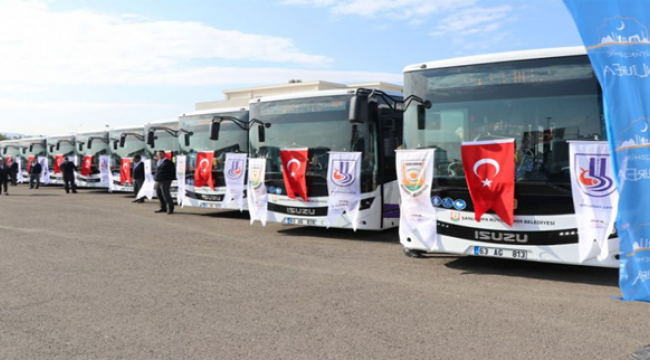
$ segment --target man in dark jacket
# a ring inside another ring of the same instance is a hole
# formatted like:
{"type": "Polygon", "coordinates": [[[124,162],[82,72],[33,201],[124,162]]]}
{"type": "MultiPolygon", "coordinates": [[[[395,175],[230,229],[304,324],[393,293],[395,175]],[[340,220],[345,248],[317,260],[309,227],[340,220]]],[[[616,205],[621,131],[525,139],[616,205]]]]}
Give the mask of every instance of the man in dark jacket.
{"type": "Polygon", "coordinates": [[[69,193],[71,189],[73,193],[77,193],[77,188],[75,178],[75,172],[77,171],[77,167],[74,162],[70,161],[70,158],[66,156],[64,162],[60,166],[61,171],[63,176],[64,186],[66,193],[69,193]]]}
{"type": "Polygon", "coordinates": [[[19,167],[16,158],[12,158],[12,163],[10,167],[10,172],[11,184],[12,186],[16,186],[17,184],[17,178],[19,167]]]}
{"type": "Polygon", "coordinates": [[[0,158],[0,187],[4,188],[4,192],[6,197],[8,194],[8,188],[7,190],[8,185],[8,181],[10,172],[9,171],[9,167],[0,158]]]}
{"type": "Polygon", "coordinates": [[[174,205],[170,190],[172,181],[176,180],[176,170],[173,161],[167,159],[164,151],[159,151],[156,153],[157,165],[156,171],[154,176],[156,193],[160,203],[160,209],[155,211],[157,213],[167,212],[167,214],[172,214],[174,210],[174,205]]]}
{"type": "Polygon", "coordinates": [[[38,160],[35,156],[31,164],[29,173],[30,189],[38,189],[40,185],[40,180],[42,169],[42,167],[38,161],[38,160]]]}
{"type": "Polygon", "coordinates": [[[141,159],[141,155],[135,155],[133,159],[134,163],[133,168],[132,174],[133,172],[134,190],[134,196],[136,199],[132,202],[139,203],[144,203],[144,197],[140,199],[137,199],[137,196],[145,181],[145,176],[144,163],[141,159]]]}

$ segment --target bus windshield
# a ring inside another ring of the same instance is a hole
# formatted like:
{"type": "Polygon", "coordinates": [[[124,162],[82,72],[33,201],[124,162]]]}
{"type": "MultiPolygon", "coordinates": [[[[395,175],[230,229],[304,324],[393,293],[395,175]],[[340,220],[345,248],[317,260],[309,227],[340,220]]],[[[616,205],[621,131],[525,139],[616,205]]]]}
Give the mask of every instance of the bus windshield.
{"type": "Polygon", "coordinates": [[[606,135],[602,109],[600,88],[586,55],[560,58],[541,59],[425,70],[405,73],[405,93],[417,95],[432,102],[432,107],[425,110],[425,130],[418,130],[416,106],[410,107],[405,114],[405,134],[404,139],[406,148],[435,148],[436,172],[435,176],[443,181],[464,178],[461,156],[461,142],[514,138],[516,142],[515,166],[517,182],[536,181],[570,184],[568,140],[605,140],[606,135]]]}
{"type": "Polygon", "coordinates": [[[124,143],[124,147],[119,146],[119,142],[116,148],[114,147],[112,149],[112,154],[115,155],[116,160],[125,159],[127,158],[132,159],[136,155],[142,155],[144,152],[145,144],[144,140],[138,138],[132,134],[133,132],[143,137],[143,132],[142,128],[137,129],[114,131],[110,133],[111,142],[111,146],[114,146],[113,142],[118,142],[123,133],[129,133],[125,138],[124,143]]]}
{"type": "MultiPolygon", "coordinates": [[[[76,141],[79,147],[78,149],[81,156],[86,156],[107,155],[107,145],[102,139],[106,139],[106,132],[98,132],[96,133],[90,133],[78,134],[76,137],[76,141]],[[89,149],[88,145],[91,138],[92,138],[92,148],[89,149]]],[[[95,164],[98,164],[99,159],[95,159],[95,164]]]]}
{"type": "Polygon", "coordinates": [[[225,160],[225,154],[231,152],[247,152],[248,135],[247,131],[241,128],[231,121],[223,121],[220,126],[219,136],[219,140],[214,141],[210,139],[210,125],[214,116],[231,116],[239,119],[248,124],[249,117],[247,111],[239,111],[241,112],[218,113],[184,116],[179,119],[181,129],[192,132],[192,134],[189,138],[189,144],[185,144],[184,134],[181,134],[180,144],[182,153],[189,155],[188,162],[190,171],[194,169],[196,160],[196,153],[208,151],[212,151],[217,159],[217,169],[222,170],[225,160]]]}
{"type": "Polygon", "coordinates": [[[260,142],[257,129],[258,125],[253,125],[250,132],[251,148],[251,157],[267,157],[267,173],[280,173],[282,168],[280,149],[301,148],[308,148],[309,163],[307,169],[307,175],[326,176],[328,163],[328,151],[359,151],[364,153],[363,170],[372,169],[373,165],[371,147],[371,138],[366,141],[368,133],[366,124],[353,124],[348,121],[349,113],[349,104],[351,95],[338,95],[336,96],[325,96],[259,103],[251,104],[251,117],[272,125],[265,129],[265,142],[260,142]]]}

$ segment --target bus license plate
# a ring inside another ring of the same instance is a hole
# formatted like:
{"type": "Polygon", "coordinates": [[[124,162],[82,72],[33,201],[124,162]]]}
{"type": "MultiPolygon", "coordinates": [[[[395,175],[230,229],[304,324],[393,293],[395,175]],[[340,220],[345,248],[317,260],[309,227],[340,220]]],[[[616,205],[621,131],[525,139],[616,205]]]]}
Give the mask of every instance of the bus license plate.
{"type": "Polygon", "coordinates": [[[498,248],[485,247],[479,246],[474,246],[474,253],[476,256],[499,257],[504,258],[523,259],[527,259],[528,255],[528,250],[521,250],[498,248]]]}

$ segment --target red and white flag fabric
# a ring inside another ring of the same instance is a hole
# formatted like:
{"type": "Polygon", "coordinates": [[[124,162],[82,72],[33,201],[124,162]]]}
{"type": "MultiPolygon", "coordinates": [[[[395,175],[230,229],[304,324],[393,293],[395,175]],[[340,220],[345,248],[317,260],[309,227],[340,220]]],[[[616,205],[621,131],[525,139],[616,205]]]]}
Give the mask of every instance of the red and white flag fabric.
{"type": "Polygon", "coordinates": [[[213,190],[215,189],[214,184],[212,173],[212,168],[213,164],[214,156],[213,152],[197,152],[196,162],[194,176],[194,185],[196,189],[201,187],[208,186],[213,190]]]}
{"type": "Polygon", "coordinates": [[[53,167],[54,174],[59,174],[61,171],[60,166],[63,162],[63,154],[57,154],[56,156],[55,154],[54,169],[53,167]]]}
{"type": "Polygon", "coordinates": [[[84,156],[83,159],[80,174],[83,176],[89,176],[91,172],[91,169],[93,158],[92,156],[84,156]]]}
{"type": "Polygon", "coordinates": [[[495,140],[472,142],[462,142],[461,153],[465,176],[474,207],[476,221],[480,222],[482,215],[491,208],[508,226],[513,226],[514,218],[514,181],[515,177],[514,160],[514,139],[495,140]]]}
{"type": "Polygon", "coordinates": [[[12,158],[13,157],[8,156],[6,157],[5,158],[5,164],[6,166],[10,166],[12,161],[11,162],[12,158]]]}
{"type": "Polygon", "coordinates": [[[31,169],[31,165],[35,157],[33,156],[29,156],[28,159],[26,169],[27,169],[27,173],[30,174],[31,169]]]}
{"type": "Polygon", "coordinates": [[[288,196],[293,199],[299,196],[306,201],[308,200],[307,194],[306,177],[305,178],[307,164],[308,150],[307,148],[300,148],[296,149],[281,149],[280,153],[283,167],[283,177],[288,196]]]}
{"type": "Polygon", "coordinates": [[[120,171],[120,184],[123,185],[126,183],[133,183],[132,176],[131,168],[132,164],[132,160],[128,158],[122,158],[121,160],[120,171]]]}
{"type": "Polygon", "coordinates": [[[166,159],[172,161],[173,159],[172,160],[173,155],[172,151],[165,151],[165,155],[166,159]]]}

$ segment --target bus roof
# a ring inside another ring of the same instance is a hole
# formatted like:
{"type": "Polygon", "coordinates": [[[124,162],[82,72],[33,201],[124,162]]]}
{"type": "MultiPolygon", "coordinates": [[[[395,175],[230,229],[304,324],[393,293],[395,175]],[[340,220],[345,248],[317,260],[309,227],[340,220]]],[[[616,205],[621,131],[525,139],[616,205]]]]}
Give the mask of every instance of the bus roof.
{"type": "Polygon", "coordinates": [[[513,61],[527,60],[549,58],[573,56],[586,55],[586,49],[582,46],[573,47],[551,48],[498,53],[464,57],[433,61],[406,66],[403,71],[406,73],[430,69],[449,68],[454,67],[475,65],[513,61]]]}
{"type": "Polygon", "coordinates": [[[125,126],[113,128],[110,129],[111,132],[116,131],[120,132],[118,131],[135,130],[144,130],[144,125],[135,125],[131,126],[125,126]]]}
{"type": "MultiPolygon", "coordinates": [[[[344,95],[349,94],[349,95],[353,94],[357,90],[354,88],[350,88],[346,89],[342,89],[319,91],[315,91],[300,93],[295,93],[283,95],[279,95],[267,96],[257,98],[249,100],[249,104],[268,102],[277,101],[297,99],[306,98],[310,98],[328,96],[344,95]]],[[[381,90],[385,93],[391,96],[397,97],[401,97],[404,95],[396,92],[386,91],[381,90]]]]}
{"type": "Polygon", "coordinates": [[[248,107],[229,107],[225,108],[215,108],[196,111],[181,114],[180,116],[206,115],[210,114],[223,113],[227,113],[245,111],[249,111],[248,107]]]}

